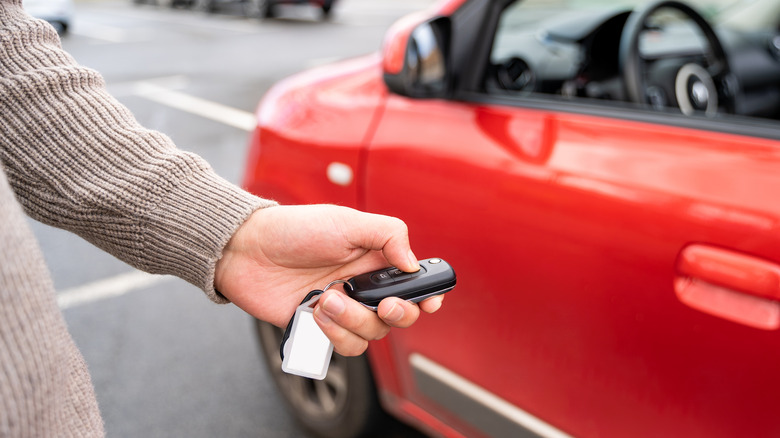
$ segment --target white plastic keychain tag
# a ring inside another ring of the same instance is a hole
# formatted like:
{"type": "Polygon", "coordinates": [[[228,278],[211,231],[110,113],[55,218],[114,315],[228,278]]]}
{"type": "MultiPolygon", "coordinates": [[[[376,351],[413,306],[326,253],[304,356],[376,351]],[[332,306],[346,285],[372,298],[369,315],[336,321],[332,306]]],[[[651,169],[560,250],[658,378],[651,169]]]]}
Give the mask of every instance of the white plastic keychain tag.
{"type": "Polygon", "coordinates": [[[320,380],[324,379],[327,374],[333,349],[333,345],[318,326],[313,316],[314,307],[321,296],[321,291],[317,295],[307,300],[298,306],[290,323],[289,336],[283,340],[281,351],[283,359],[282,370],[287,373],[309,378],[320,380]]]}

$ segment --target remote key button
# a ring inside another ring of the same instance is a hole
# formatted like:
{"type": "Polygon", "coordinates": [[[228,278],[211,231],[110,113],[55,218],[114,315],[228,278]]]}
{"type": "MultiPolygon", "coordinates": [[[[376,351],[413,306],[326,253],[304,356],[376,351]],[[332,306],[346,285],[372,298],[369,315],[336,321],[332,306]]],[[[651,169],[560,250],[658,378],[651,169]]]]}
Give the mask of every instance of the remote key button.
{"type": "Polygon", "coordinates": [[[390,275],[396,282],[410,278],[415,277],[425,272],[425,269],[420,265],[420,270],[411,273],[402,271],[396,268],[392,268],[388,271],[390,275]]]}
{"type": "Polygon", "coordinates": [[[404,276],[404,275],[408,273],[401,271],[402,270],[395,268],[393,268],[389,270],[388,273],[392,278],[396,278],[404,276]]]}
{"type": "Polygon", "coordinates": [[[371,275],[371,281],[377,284],[383,284],[392,283],[395,281],[394,280],[388,272],[384,271],[371,275]]]}

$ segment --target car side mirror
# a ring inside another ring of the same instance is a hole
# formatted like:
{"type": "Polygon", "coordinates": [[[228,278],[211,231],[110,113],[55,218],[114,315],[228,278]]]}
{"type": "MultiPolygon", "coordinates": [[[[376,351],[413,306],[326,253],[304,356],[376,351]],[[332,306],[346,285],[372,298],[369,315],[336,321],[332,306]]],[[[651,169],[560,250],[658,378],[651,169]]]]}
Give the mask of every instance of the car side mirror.
{"type": "Polygon", "coordinates": [[[450,31],[450,20],[446,17],[438,17],[418,24],[405,33],[403,30],[390,33],[383,52],[383,65],[385,82],[390,91],[403,96],[419,98],[443,97],[449,89],[450,76],[448,67],[450,31]]]}

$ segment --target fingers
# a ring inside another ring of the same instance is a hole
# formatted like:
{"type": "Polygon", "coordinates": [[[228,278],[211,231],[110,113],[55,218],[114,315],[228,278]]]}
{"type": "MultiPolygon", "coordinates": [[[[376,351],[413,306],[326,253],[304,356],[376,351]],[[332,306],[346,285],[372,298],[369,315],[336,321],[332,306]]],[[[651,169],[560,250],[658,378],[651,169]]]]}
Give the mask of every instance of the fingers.
{"type": "Polygon", "coordinates": [[[383,322],[375,313],[336,290],[330,290],[324,294],[313,314],[320,327],[333,344],[336,351],[345,356],[355,356],[363,353],[367,347],[369,340],[381,339],[389,332],[390,326],[383,322]]]}
{"type": "Polygon", "coordinates": [[[426,313],[433,313],[437,311],[441,308],[444,299],[444,295],[438,295],[427,299],[419,303],[419,307],[426,313]]]}
{"type": "Polygon", "coordinates": [[[387,324],[400,328],[405,328],[411,326],[418,318],[420,314],[420,310],[418,306],[412,303],[392,296],[381,301],[377,309],[377,315],[381,317],[387,324]]]}
{"type": "MultiPolygon", "coordinates": [[[[325,292],[314,312],[314,316],[325,335],[333,342],[335,351],[345,356],[355,356],[363,353],[367,347],[369,341],[383,338],[389,331],[391,327],[405,328],[410,326],[420,317],[420,307],[413,303],[397,298],[387,298],[380,302],[376,313],[372,311],[338,291],[333,290],[325,292]]],[[[441,305],[440,299],[436,304],[437,296],[424,302],[435,300],[432,304],[427,305],[433,311],[441,305]]]]}

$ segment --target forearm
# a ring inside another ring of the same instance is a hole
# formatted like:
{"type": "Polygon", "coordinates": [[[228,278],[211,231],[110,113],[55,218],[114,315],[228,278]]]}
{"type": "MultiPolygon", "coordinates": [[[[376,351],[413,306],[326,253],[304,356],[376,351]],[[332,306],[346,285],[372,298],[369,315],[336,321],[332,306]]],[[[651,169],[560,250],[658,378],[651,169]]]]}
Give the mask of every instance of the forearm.
{"type": "Polygon", "coordinates": [[[128,110],[107,94],[100,74],[80,66],[61,49],[56,34],[45,25],[24,16],[18,3],[3,1],[0,5],[0,104],[0,157],[14,191],[29,215],[44,222],[73,231],[130,264],[148,272],[177,275],[205,290],[216,299],[213,289],[214,266],[231,235],[255,209],[274,204],[244,192],[216,175],[204,160],[195,155],[178,150],[165,135],[141,127],[128,110]]]}

